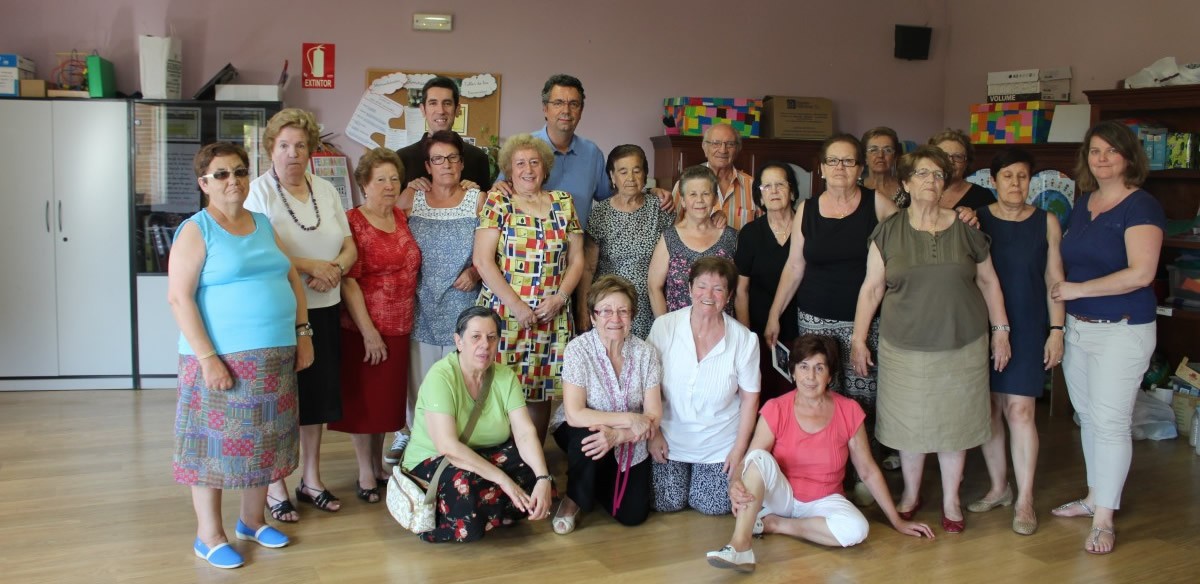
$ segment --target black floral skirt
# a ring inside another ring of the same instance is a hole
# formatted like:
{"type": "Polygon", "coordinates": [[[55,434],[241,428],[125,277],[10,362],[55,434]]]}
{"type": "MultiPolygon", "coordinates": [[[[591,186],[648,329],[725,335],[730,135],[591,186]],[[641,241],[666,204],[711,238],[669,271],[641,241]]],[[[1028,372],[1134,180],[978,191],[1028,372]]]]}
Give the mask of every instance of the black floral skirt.
{"type": "MultiPolygon", "coordinates": [[[[498,485],[472,472],[460,469],[451,464],[444,469],[439,481],[435,525],[433,530],[418,535],[427,542],[470,542],[482,538],[485,532],[502,525],[506,526],[526,517],[526,513],[518,509],[498,485]]],[[[520,457],[512,439],[497,446],[476,449],[476,453],[503,471],[528,493],[535,485],[535,475],[520,457]]],[[[431,479],[443,457],[432,457],[414,466],[410,474],[425,481],[431,479]]]]}

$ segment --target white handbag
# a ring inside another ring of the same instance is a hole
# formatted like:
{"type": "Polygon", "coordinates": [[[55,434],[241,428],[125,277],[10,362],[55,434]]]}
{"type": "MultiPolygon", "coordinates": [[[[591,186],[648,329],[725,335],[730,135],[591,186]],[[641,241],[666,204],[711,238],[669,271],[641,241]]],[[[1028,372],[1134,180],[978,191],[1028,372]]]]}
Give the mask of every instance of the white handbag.
{"type": "MultiPolygon", "coordinates": [[[[415,534],[420,534],[433,530],[436,526],[436,494],[441,475],[450,462],[444,455],[426,489],[422,489],[417,480],[405,473],[399,464],[393,467],[393,473],[387,484],[386,500],[387,508],[392,516],[401,526],[415,534]]],[[[466,444],[477,422],[489,394],[493,375],[492,367],[489,366],[482,379],[480,395],[476,400],[468,421],[459,437],[461,443],[466,444]]]]}

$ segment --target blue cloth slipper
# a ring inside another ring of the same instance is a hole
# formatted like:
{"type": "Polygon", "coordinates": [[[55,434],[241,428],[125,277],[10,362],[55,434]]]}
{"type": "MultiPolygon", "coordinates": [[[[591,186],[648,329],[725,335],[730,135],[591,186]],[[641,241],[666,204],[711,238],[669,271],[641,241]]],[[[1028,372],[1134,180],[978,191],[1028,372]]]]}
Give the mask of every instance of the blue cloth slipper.
{"type": "Polygon", "coordinates": [[[194,544],[194,551],[196,556],[207,561],[215,568],[229,569],[241,567],[244,563],[242,556],[231,546],[227,542],[219,544],[210,549],[206,546],[200,538],[196,538],[194,544]]]}
{"type": "Polygon", "coordinates": [[[254,532],[239,519],[234,532],[238,540],[253,541],[267,548],[280,548],[288,545],[290,540],[287,536],[273,527],[268,525],[264,525],[254,532]]]}

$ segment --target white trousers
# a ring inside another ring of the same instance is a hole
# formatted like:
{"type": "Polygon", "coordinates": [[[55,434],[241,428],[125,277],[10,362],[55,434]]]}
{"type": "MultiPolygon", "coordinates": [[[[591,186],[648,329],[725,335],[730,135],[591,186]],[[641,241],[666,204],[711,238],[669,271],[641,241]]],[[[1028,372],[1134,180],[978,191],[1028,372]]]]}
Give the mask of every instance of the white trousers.
{"type": "Polygon", "coordinates": [[[1095,505],[1119,510],[1121,496],[1130,466],[1132,453],[1131,432],[1131,419],[1136,396],[1156,343],[1156,323],[1130,325],[1124,321],[1116,323],[1091,323],[1067,316],[1063,367],[1069,395],[1073,406],[1080,418],[1082,443],[1088,485],[1093,491],[1095,505]]]}
{"type": "Polygon", "coordinates": [[[821,517],[826,520],[827,527],[842,547],[853,546],[865,540],[869,531],[869,524],[861,512],[841,494],[833,494],[811,502],[802,502],[795,499],[790,483],[771,454],[763,450],[753,450],[744,457],[743,480],[747,469],[752,463],[758,469],[765,487],[763,506],[760,517],[771,514],[787,518],[804,518],[821,517]]]}

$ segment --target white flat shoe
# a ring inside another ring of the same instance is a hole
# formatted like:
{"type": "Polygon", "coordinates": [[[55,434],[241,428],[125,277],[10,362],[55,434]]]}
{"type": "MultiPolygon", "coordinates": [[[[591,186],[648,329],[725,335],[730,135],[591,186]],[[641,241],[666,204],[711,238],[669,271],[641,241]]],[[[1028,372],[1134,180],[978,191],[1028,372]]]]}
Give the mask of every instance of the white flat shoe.
{"type": "Polygon", "coordinates": [[[714,567],[725,569],[730,569],[742,573],[752,573],[755,569],[755,558],[752,548],[742,552],[737,552],[729,544],[719,550],[707,552],[706,557],[709,564],[714,567]]]}

